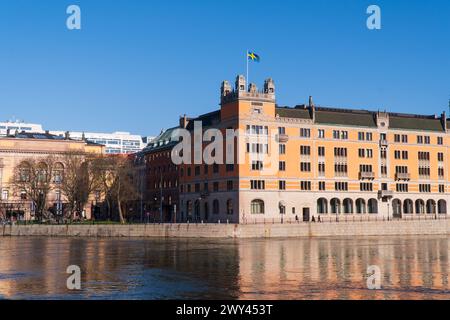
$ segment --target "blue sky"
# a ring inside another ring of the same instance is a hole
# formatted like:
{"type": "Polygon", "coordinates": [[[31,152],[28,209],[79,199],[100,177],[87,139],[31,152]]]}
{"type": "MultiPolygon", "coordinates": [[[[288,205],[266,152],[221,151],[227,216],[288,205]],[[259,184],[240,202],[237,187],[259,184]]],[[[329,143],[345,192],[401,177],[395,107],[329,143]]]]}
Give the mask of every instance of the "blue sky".
{"type": "Polygon", "coordinates": [[[213,1],[187,0],[183,1],[103,0],[0,0],[0,121],[15,117],[29,122],[42,123],[48,130],[129,131],[144,135],[156,135],[160,130],[177,124],[179,115],[186,113],[193,116],[218,108],[220,82],[226,79],[232,81],[238,73],[245,74],[245,53],[247,48],[261,55],[261,64],[251,64],[250,77],[260,88],[265,77],[275,78],[278,104],[292,106],[306,102],[312,94],[317,105],[415,113],[435,114],[447,110],[450,91],[450,2],[446,0],[407,0],[371,1],[360,0],[270,1],[213,1]],[[80,5],[82,13],[82,30],[72,32],[66,28],[66,8],[71,4],[80,5]],[[366,28],[366,8],[372,4],[380,5],[382,12],[382,30],[372,32],[366,28]]]}

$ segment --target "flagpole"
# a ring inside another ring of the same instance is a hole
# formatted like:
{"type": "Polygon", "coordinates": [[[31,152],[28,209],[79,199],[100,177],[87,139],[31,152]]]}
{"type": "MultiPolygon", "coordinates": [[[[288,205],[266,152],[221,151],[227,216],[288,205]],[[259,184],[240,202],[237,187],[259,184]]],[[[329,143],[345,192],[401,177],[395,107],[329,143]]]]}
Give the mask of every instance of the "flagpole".
{"type": "MultiPolygon", "coordinates": [[[[248,54],[249,52],[247,48],[246,59],[246,81],[248,86],[250,82],[249,81],[249,69],[248,54]]],[[[247,88],[246,89],[247,91],[247,88]]]]}

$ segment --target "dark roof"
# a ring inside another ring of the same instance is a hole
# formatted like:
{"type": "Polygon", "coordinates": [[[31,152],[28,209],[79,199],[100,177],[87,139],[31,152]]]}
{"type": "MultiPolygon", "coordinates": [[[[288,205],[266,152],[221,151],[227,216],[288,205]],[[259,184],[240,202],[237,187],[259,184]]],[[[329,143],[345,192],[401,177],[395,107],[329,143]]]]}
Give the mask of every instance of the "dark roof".
{"type": "Polygon", "coordinates": [[[194,128],[194,121],[201,121],[202,123],[202,127],[204,128],[209,127],[216,123],[220,123],[221,115],[220,109],[212,112],[198,116],[198,117],[193,119],[189,119],[189,122],[187,128],[189,130],[193,130],[194,128]]]}
{"type": "Polygon", "coordinates": [[[8,135],[7,138],[27,139],[32,139],[51,140],[66,140],[64,137],[47,133],[40,133],[24,132],[20,132],[12,135],[8,135]]]}
{"type": "MultiPolygon", "coordinates": [[[[365,110],[346,109],[322,107],[315,107],[315,123],[324,124],[352,126],[367,127],[373,128],[377,127],[376,118],[378,112],[365,110]]],[[[444,131],[444,129],[441,118],[434,115],[419,115],[411,114],[389,113],[389,127],[393,129],[436,131],[444,131]]],[[[286,107],[276,107],[276,114],[281,117],[307,119],[312,119],[312,112],[310,107],[303,105],[292,108],[286,107]]],[[[447,119],[447,127],[450,127],[450,119],[447,119]]]]}
{"type": "Polygon", "coordinates": [[[348,110],[344,109],[322,108],[316,108],[316,123],[354,126],[371,127],[377,127],[375,117],[375,113],[373,112],[362,110],[348,110]]]}
{"type": "Polygon", "coordinates": [[[412,130],[416,129],[430,131],[444,131],[442,124],[441,119],[434,116],[405,115],[399,114],[390,114],[389,121],[389,127],[397,129],[408,129],[412,130]]]}
{"type": "Polygon", "coordinates": [[[158,136],[151,141],[149,143],[141,152],[145,153],[162,150],[169,148],[171,148],[179,142],[177,141],[172,140],[172,135],[176,129],[180,128],[178,127],[174,127],[164,131],[158,136]]]}

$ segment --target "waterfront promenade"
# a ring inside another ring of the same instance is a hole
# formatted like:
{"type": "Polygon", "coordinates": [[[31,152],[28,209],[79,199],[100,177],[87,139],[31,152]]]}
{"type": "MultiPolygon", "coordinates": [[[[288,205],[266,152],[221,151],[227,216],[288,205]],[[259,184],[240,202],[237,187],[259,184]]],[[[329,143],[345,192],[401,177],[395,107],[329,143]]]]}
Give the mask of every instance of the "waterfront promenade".
{"type": "Polygon", "coordinates": [[[430,235],[450,235],[450,219],[430,219],[426,220],[356,221],[335,221],[331,220],[320,223],[296,223],[237,224],[217,223],[213,224],[199,223],[167,224],[135,224],[115,225],[89,224],[81,225],[72,224],[66,225],[5,225],[0,227],[0,236],[39,236],[62,237],[131,237],[166,238],[296,238],[329,237],[374,236],[430,235]]]}

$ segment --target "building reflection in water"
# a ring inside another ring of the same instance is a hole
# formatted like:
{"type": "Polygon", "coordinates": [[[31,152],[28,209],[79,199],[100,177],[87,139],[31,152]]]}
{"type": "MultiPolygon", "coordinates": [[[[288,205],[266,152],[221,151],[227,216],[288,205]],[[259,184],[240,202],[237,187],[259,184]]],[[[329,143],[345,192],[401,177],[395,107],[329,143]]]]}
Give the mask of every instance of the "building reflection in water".
{"type": "Polygon", "coordinates": [[[69,299],[75,298],[94,299],[169,299],[173,298],[202,299],[450,299],[449,277],[449,237],[407,237],[379,238],[374,237],[359,239],[293,239],[189,240],[87,239],[43,238],[0,238],[0,298],[13,299],[31,298],[35,299],[46,298],[69,299]],[[82,272],[82,290],[73,292],[66,288],[66,267],[73,264],[80,265],[82,272]],[[367,290],[367,268],[371,265],[378,265],[382,272],[381,290],[367,290]]]}

